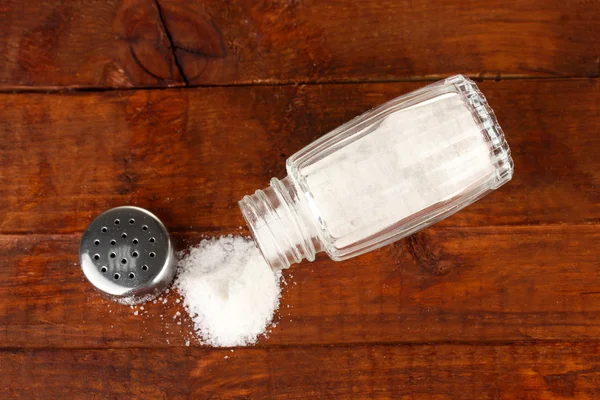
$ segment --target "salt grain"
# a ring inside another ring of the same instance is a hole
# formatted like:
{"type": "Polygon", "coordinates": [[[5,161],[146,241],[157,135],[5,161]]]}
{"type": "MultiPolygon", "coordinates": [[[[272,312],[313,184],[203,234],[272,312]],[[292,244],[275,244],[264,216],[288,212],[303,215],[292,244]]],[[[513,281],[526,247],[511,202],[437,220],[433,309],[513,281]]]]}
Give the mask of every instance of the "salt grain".
{"type": "Polygon", "coordinates": [[[179,273],[175,285],[182,296],[184,306],[192,319],[195,330],[204,343],[214,346],[228,347],[253,344],[271,323],[275,311],[279,305],[280,289],[280,272],[275,275],[252,240],[230,235],[217,238],[204,240],[197,246],[190,249],[189,253],[178,262],[179,273]]]}

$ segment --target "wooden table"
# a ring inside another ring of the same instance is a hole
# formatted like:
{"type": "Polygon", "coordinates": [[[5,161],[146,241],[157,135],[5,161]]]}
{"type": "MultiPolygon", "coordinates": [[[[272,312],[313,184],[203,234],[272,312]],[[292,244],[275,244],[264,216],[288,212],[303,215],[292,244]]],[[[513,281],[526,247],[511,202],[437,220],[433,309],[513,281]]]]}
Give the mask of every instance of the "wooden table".
{"type": "Polygon", "coordinates": [[[85,399],[124,398],[352,398],[497,399],[600,398],[600,4],[597,0],[443,1],[302,1],[261,2],[134,0],[2,0],[0,8],[0,398],[85,399]],[[276,327],[253,348],[213,349],[189,340],[192,330],[187,317],[180,326],[169,320],[183,309],[172,292],[167,303],[148,304],[140,314],[101,298],[83,278],[78,262],[78,241],[91,218],[112,207],[129,204],[151,209],[166,223],[181,250],[207,236],[248,232],[236,204],[242,196],[267,185],[269,178],[285,176],[284,160],[291,154],[362,111],[455,72],[476,78],[503,126],[514,157],[515,177],[508,185],[452,217],[405,240],[346,262],[336,263],[323,256],[288,269],[276,327]]]}

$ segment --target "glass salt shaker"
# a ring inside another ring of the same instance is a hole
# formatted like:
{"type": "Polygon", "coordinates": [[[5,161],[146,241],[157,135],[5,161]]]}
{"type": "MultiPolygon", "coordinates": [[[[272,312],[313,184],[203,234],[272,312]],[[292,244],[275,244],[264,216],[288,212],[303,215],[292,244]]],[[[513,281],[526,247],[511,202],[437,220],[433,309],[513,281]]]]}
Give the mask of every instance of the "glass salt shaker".
{"type": "Polygon", "coordinates": [[[412,234],[453,214],[509,181],[513,174],[513,161],[502,130],[486,100],[473,81],[461,75],[457,75],[394,99],[357,117],[310,144],[290,157],[286,163],[288,176],[280,180],[274,177],[268,187],[242,199],[238,204],[263,255],[274,270],[283,269],[304,259],[314,261],[316,253],[324,251],[335,261],[344,260],[378,248],[412,234]]]}

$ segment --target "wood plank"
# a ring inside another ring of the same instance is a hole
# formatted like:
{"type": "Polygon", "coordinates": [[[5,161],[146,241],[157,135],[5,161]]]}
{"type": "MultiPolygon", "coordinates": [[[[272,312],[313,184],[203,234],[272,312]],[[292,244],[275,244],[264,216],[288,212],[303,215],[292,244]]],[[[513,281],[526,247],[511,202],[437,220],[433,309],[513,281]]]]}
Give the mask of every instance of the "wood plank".
{"type": "Polygon", "coordinates": [[[485,1],[363,1],[359,3],[351,0],[320,1],[230,2],[222,0],[203,1],[197,0],[159,1],[162,19],[175,45],[174,52],[185,76],[178,76],[170,47],[152,0],[103,1],[81,0],[65,4],[57,0],[3,1],[0,28],[6,38],[0,45],[3,69],[0,73],[1,89],[75,87],[119,87],[181,84],[182,79],[194,85],[218,85],[264,83],[366,81],[427,79],[459,73],[491,79],[515,77],[599,76],[600,32],[600,8],[597,1],[557,0],[485,1]]]}
{"type": "Polygon", "coordinates": [[[308,347],[236,349],[233,353],[227,349],[148,349],[67,351],[63,350],[0,351],[0,372],[3,377],[2,398],[82,398],[91,399],[124,398],[154,399],[225,398],[279,398],[284,399],[333,398],[338,399],[355,398],[396,399],[408,397],[422,399],[483,399],[516,398],[522,399],[587,398],[591,399],[600,397],[600,370],[598,366],[600,347],[597,343],[569,343],[523,345],[477,346],[442,345],[436,346],[382,346],[308,347]]]}
{"type": "MultiPolygon", "coordinates": [[[[277,325],[267,338],[259,342],[261,346],[308,344],[456,342],[499,342],[519,340],[596,340],[600,335],[600,277],[598,273],[600,230],[597,226],[545,226],[466,228],[432,227],[400,242],[348,261],[337,263],[322,255],[314,262],[295,265],[285,273],[288,284],[284,288],[277,325]]],[[[49,348],[161,347],[182,346],[189,340],[195,345],[188,318],[173,320],[174,314],[183,311],[173,292],[166,303],[147,304],[137,315],[128,307],[115,304],[101,298],[84,279],[78,264],[78,235],[0,235],[0,348],[49,348]]],[[[198,235],[176,235],[176,245],[180,249],[199,240],[198,235]]]]}
{"type": "Polygon", "coordinates": [[[50,0],[5,0],[0,6],[0,29],[3,38],[0,42],[0,61],[3,66],[0,72],[0,88],[6,90],[36,88],[50,89],[59,88],[122,88],[152,86],[175,86],[184,84],[176,65],[172,49],[154,2],[150,0],[84,0],[66,2],[50,0]]]}
{"type": "MultiPolygon", "coordinates": [[[[417,83],[393,83],[259,87],[237,87],[170,90],[51,94],[0,94],[0,183],[0,233],[74,233],[83,231],[92,217],[114,206],[132,204],[151,209],[163,217],[172,232],[206,232],[235,229],[244,223],[237,206],[237,200],[257,189],[267,187],[270,177],[285,177],[285,159],[318,137],[371,107],[421,86],[417,83]]],[[[537,224],[597,224],[600,219],[600,135],[591,134],[600,124],[600,82],[596,80],[519,81],[487,82],[481,85],[503,126],[515,160],[515,178],[501,189],[443,222],[442,226],[471,226],[537,224]]]]}

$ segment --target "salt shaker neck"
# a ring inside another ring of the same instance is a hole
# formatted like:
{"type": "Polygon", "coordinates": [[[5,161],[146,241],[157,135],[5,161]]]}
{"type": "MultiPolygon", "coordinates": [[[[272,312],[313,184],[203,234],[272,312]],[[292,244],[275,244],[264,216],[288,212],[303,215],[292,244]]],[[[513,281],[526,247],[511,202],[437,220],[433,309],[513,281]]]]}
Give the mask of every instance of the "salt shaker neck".
{"type": "Polygon", "coordinates": [[[288,268],[291,264],[298,263],[304,259],[311,261],[315,260],[315,254],[324,250],[323,244],[319,237],[318,230],[311,216],[306,199],[296,183],[289,176],[281,180],[274,178],[270,181],[270,186],[262,190],[258,190],[252,195],[244,197],[240,202],[240,208],[265,258],[274,270],[288,268]]]}

